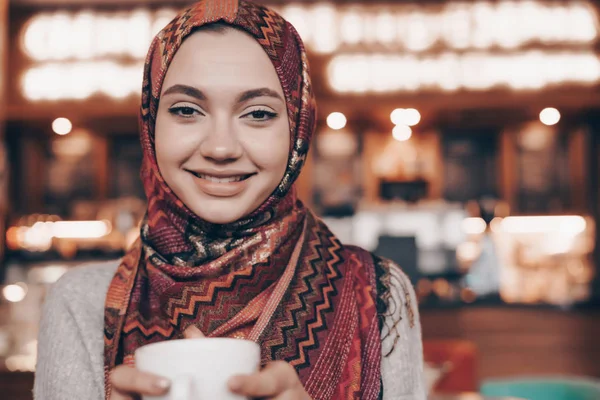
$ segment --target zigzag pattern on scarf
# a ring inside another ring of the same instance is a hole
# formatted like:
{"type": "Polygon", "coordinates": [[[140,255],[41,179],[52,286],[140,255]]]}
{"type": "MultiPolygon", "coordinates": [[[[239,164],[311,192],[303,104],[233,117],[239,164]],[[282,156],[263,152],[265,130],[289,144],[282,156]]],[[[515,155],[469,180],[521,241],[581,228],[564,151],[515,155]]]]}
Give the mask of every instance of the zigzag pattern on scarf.
{"type": "MultiPolygon", "coordinates": [[[[291,285],[290,294],[288,298],[284,300],[282,308],[284,315],[278,316],[277,320],[282,320],[281,325],[273,328],[275,332],[280,331],[282,334],[266,339],[270,349],[271,359],[282,359],[295,365],[298,372],[306,366],[306,356],[298,353],[299,347],[302,342],[308,341],[311,337],[318,342],[315,332],[310,332],[309,327],[315,330],[320,329],[315,323],[319,317],[314,314],[317,306],[328,301],[322,297],[322,290],[326,287],[332,288],[333,295],[337,294],[333,282],[326,280],[339,278],[340,274],[336,269],[336,265],[327,263],[327,259],[332,257],[327,250],[327,242],[323,243],[323,240],[332,239],[326,235],[320,236],[314,221],[309,225],[310,233],[306,241],[310,252],[302,256],[304,266],[296,272],[296,276],[291,285]],[[331,270],[328,275],[327,269],[331,270]]],[[[339,250],[340,246],[335,246],[335,250],[339,250]]],[[[327,310],[320,309],[323,314],[327,310]]],[[[339,256],[333,256],[338,260],[339,256]]],[[[326,329],[325,325],[320,328],[326,329]]]]}
{"type": "Polygon", "coordinates": [[[157,318],[151,320],[139,319],[136,314],[132,314],[130,320],[125,325],[123,329],[123,333],[130,335],[138,334],[140,338],[152,341],[156,335],[160,337],[158,338],[165,340],[170,338],[173,336],[174,330],[173,326],[160,324],[157,318]]]}
{"type": "MultiPolygon", "coordinates": [[[[304,322],[307,327],[307,336],[296,338],[297,346],[297,358],[288,361],[299,370],[310,366],[309,351],[320,348],[318,332],[327,330],[327,325],[326,314],[333,311],[332,300],[338,293],[334,285],[336,281],[341,278],[341,273],[337,268],[341,263],[341,259],[337,253],[342,247],[336,239],[331,242],[332,247],[326,247],[322,249],[327,251],[327,255],[334,257],[328,260],[325,255],[322,256],[326,266],[326,270],[320,273],[325,275],[325,280],[315,285],[313,289],[314,293],[318,293],[320,299],[312,304],[307,304],[309,310],[314,311],[314,315],[304,322]]],[[[308,265],[312,265],[318,260],[314,260],[308,265]]],[[[315,279],[316,284],[320,279],[315,279]]]]}
{"type": "Polygon", "coordinates": [[[362,251],[345,248],[327,228],[298,201],[292,185],[298,176],[306,159],[315,125],[315,105],[306,53],[296,30],[275,12],[244,0],[202,0],[181,13],[155,38],[146,59],[140,116],[141,140],[144,156],[141,174],[148,201],[147,216],[141,228],[141,238],[127,254],[111,282],[105,308],[105,375],[106,397],[110,396],[109,370],[121,362],[131,364],[136,349],[146,344],[182,337],[183,330],[193,324],[209,335],[215,331],[217,336],[258,338],[263,364],[272,360],[286,360],[294,366],[312,398],[326,400],[334,398],[373,400],[380,394],[379,365],[381,354],[379,337],[372,332],[378,330],[375,303],[376,292],[372,259],[362,251]],[[154,129],[161,89],[167,69],[182,42],[195,28],[220,20],[248,33],[257,40],[271,60],[283,88],[290,129],[290,152],[284,177],[273,194],[253,214],[231,224],[216,226],[198,219],[173,193],[160,174],[154,150],[154,129]],[[267,304],[277,305],[269,323],[264,325],[263,308],[267,304]]]}

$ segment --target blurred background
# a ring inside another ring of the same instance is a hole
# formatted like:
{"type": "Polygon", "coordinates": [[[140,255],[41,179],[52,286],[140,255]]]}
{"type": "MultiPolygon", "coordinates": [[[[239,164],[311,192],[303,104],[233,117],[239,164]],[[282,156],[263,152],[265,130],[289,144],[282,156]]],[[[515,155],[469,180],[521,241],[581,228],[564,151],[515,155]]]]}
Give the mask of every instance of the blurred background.
{"type": "MultiPolygon", "coordinates": [[[[319,107],[318,130],[310,157],[297,185],[301,198],[318,212],[345,243],[356,244],[397,261],[413,281],[420,301],[427,377],[432,393],[486,392],[486,386],[517,377],[559,377],[588,382],[600,378],[600,269],[599,222],[600,214],[600,46],[597,1],[366,1],[274,1],[266,1],[294,24],[307,45],[319,107]]],[[[49,287],[67,270],[81,263],[118,258],[135,238],[146,205],[139,175],[141,156],[136,125],[143,60],[152,37],[189,1],[95,0],[0,0],[0,391],[10,399],[30,399],[40,306],[49,287]]]]}

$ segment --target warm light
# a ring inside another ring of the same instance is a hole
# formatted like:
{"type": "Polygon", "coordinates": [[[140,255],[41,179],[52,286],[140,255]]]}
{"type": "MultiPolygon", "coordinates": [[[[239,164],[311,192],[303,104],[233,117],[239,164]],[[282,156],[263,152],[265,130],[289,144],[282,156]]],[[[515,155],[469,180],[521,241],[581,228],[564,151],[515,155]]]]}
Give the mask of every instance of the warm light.
{"type": "Polygon", "coordinates": [[[6,300],[14,303],[22,301],[25,297],[27,293],[26,287],[27,286],[23,287],[24,284],[12,284],[4,287],[3,294],[6,300]]]}
{"type": "Polygon", "coordinates": [[[391,92],[410,92],[429,89],[433,90],[454,91],[463,89],[481,91],[497,87],[518,90],[538,90],[546,87],[567,84],[588,85],[600,82],[600,58],[593,50],[574,52],[531,51],[506,54],[497,54],[470,52],[460,54],[448,53],[418,56],[403,54],[345,54],[333,56],[327,68],[327,79],[332,89],[340,93],[391,92]]]}
{"type": "Polygon", "coordinates": [[[393,43],[396,38],[396,31],[397,25],[393,14],[386,12],[381,12],[378,16],[372,19],[371,27],[374,25],[375,31],[375,41],[387,44],[393,43]]]}
{"type": "Polygon", "coordinates": [[[345,127],[347,122],[347,120],[344,114],[340,112],[332,112],[327,118],[327,124],[331,129],[335,130],[339,130],[345,127]]]}
{"type": "MultiPolygon", "coordinates": [[[[399,5],[387,10],[367,5],[342,6],[323,3],[308,5],[298,2],[282,8],[282,14],[295,25],[310,51],[330,54],[345,47],[375,44],[407,55],[390,62],[379,56],[353,68],[369,72],[362,77],[353,70],[343,71],[348,65],[339,65],[335,72],[342,71],[342,76],[336,80],[333,71],[330,75],[333,89],[341,92],[388,91],[413,91],[425,86],[457,91],[462,88],[484,90],[494,86],[505,86],[515,89],[536,89],[558,83],[595,83],[598,79],[597,58],[593,52],[561,55],[547,52],[531,57],[483,53],[478,52],[498,48],[512,50],[538,44],[550,47],[571,46],[581,48],[594,44],[598,37],[598,15],[592,1],[555,2],[530,0],[520,2],[504,1],[451,3],[444,5],[399,5]],[[416,58],[408,52],[424,54],[436,46],[450,52],[439,57],[416,58]],[[456,50],[469,52],[461,55],[454,54],[456,50]]],[[[169,8],[152,11],[146,7],[126,12],[80,11],[40,12],[25,23],[21,38],[22,49],[34,62],[56,62],[52,72],[37,73],[24,88],[26,97],[33,100],[82,99],[98,91],[119,98],[132,94],[130,81],[139,86],[141,68],[133,81],[129,75],[120,79],[127,67],[118,63],[116,69],[99,68],[90,72],[89,68],[71,68],[72,64],[83,62],[106,63],[115,58],[142,61],[154,34],[176,15],[176,10],[169,8]],[[94,81],[113,74],[112,85],[104,83],[99,90],[94,81]],[[70,76],[78,82],[69,83],[70,76]]],[[[45,68],[46,64],[34,65],[33,70],[45,68]]]]}
{"type": "Polygon", "coordinates": [[[404,124],[404,115],[405,109],[399,108],[398,109],[394,109],[390,115],[391,122],[395,124],[395,125],[399,125],[404,124]]]}
{"type": "Polygon", "coordinates": [[[395,140],[400,141],[405,141],[409,140],[412,136],[412,130],[409,126],[405,125],[398,125],[393,128],[392,135],[395,140]]]}
{"type": "Polygon", "coordinates": [[[511,50],[539,43],[545,45],[588,45],[593,43],[598,35],[598,15],[591,1],[554,2],[531,1],[451,2],[444,5],[397,5],[392,9],[386,10],[368,5],[337,6],[333,7],[329,4],[305,5],[300,3],[284,8],[282,15],[292,22],[300,20],[302,28],[301,35],[310,39],[306,43],[311,50],[332,52],[344,46],[355,46],[366,43],[383,45],[403,51],[424,52],[436,46],[453,50],[504,48],[511,50]],[[323,27],[327,28],[322,36],[323,27]]]}
{"type": "Polygon", "coordinates": [[[339,37],[337,29],[338,24],[337,19],[338,15],[334,6],[330,4],[316,4],[312,10],[313,12],[311,18],[311,26],[319,26],[319,31],[310,34],[313,40],[311,41],[313,50],[318,53],[330,53],[336,50],[339,45],[339,37]]]}
{"type": "Polygon", "coordinates": [[[38,251],[42,252],[47,251],[52,247],[52,235],[51,228],[52,222],[37,222],[31,227],[19,227],[19,234],[22,247],[31,251],[38,251]]]}
{"type": "MultiPolygon", "coordinates": [[[[593,60],[581,65],[581,60],[546,58],[528,67],[532,60],[510,60],[508,68],[497,61],[507,56],[474,53],[470,56],[451,56],[455,50],[475,52],[498,48],[513,50],[537,44],[552,47],[571,46],[581,48],[593,44],[598,36],[598,16],[592,1],[563,2],[531,1],[510,1],[449,3],[445,5],[399,5],[387,10],[369,5],[342,6],[325,3],[307,5],[300,2],[283,7],[282,14],[294,24],[310,51],[330,54],[345,47],[374,44],[402,52],[424,53],[437,46],[450,52],[443,64],[428,72],[427,63],[421,62],[409,53],[414,69],[386,67],[387,61],[377,60],[379,72],[386,72],[369,83],[371,76],[360,77],[350,70],[346,74],[353,78],[368,80],[365,89],[363,84],[350,85],[349,89],[333,85],[336,90],[344,92],[373,90],[384,91],[415,90],[423,86],[440,87],[445,90],[460,90],[462,79],[470,82],[467,88],[489,85],[488,70],[496,65],[506,76],[515,73],[516,77],[501,79],[510,81],[508,87],[519,89],[565,81],[564,74],[578,82],[588,83],[596,74],[593,60]],[[414,70],[421,72],[434,80],[414,83],[401,81],[394,75],[402,75],[412,79],[414,70]],[[492,57],[487,64],[465,59],[476,57],[492,57]],[[386,83],[390,77],[395,83],[389,87],[386,83]]],[[[46,62],[56,62],[53,73],[46,71],[27,85],[26,97],[30,99],[81,99],[98,90],[90,90],[95,81],[112,72],[105,67],[92,71],[70,66],[82,62],[107,63],[116,59],[142,61],[154,35],[175,16],[176,10],[168,7],[153,12],[148,7],[129,11],[66,11],[37,13],[24,26],[21,36],[21,49],[36,63],[32,69],[46,68],[46,62]],[[71,76],[78,82],[71,84],[67,81],[71,76]],[[80,75],[92,76],[90,81],[80,75]],[[59,76],[58,84],[52,79],[59,76]]],[[[131,77],[120,78],[118,71],[112,87],[98,91],[120,98],[129,94],[131,77]]],[[[139,73],[133,81],[137,89],[141,77],[139,73]]],[[[119,63],[119,72],[124,72],[125,66],[119,63]]]]}
{"type": "Polygon", "coordinates": [[[485,222],[482,218],[465,218],[462,223],[462,228],[465,233],[469,235],[477,235],[481,234],[485,232],[487,226],[485,222]]]}
{"type": "Polygon", "coordinates": [[[16,227],[16,231],[11,228],[11,239],[13,239],[11,244],[30,251],[44,252],[50,250],[52,246],[54,238],[65,239],[91,239],[104,237],[111,232],[112,227],[109,221],[47,221],[45,222],[39,221],[30,226],[24,226],[16,227]]]}
{"type": "Polygon", "coordinates": [[[405,113],[406,125],[410,126],[414,126],[418,124],[419,123],[421,119],[421,115],[418,110],[417,110],[413,108],[409,108],[405,110],[405,113]]]}
{"type": "Polygon", "coordinates": [[[560,121],[561,115],[559,111],[555,108],[545,108],[545,109],[541,111],[539,117],[541,122],[546,125],[551,126],[556,124],[560,121]]]}
{"type": "Polygon", "coordinates": [[[96,94],[106,95],[114,98],[121,99],[131,95],[139,94],[143,68],[141,63],[123,65],[110,61],[84,62],[47,63],[27,69],[22,78],[22,88],[24,96],[30,100],[37,100],[84,99],[96,94]]]}
{"type": "Polygon", "coordinates": [[[362,41],[364,36],[363,27],[363,18],[361,14],[354,12],[348,12],[343,15],[340,22],[340,33],[345,42],[351,44],[356,44],[362,41]]]}
{"type": "Polygon", "coordinates": [[[577,235],[585,231],[587,227],[587,222],[585,218],[580,216],[528,216],[518,217],[507,217],[501,220],[500,227],[502,231],[509,233],[523,234],[534,233],[545,233],[554,232],[566,235],[577,235]]]}
{"type": "Polygon", "coordinates": [[[33,17],[26,23],[22,36],[22,47],[29,57],[37,61],[60,60],[86,60],[111,56],[126,56],[143,61],[153,36],[168,23],[176,14],[175,9],[162,9],[152,13],[146,9],[138,9],[130,12],[93,12],[89,11],[73,12],[45,12],[39,13],[33,17]]]}
{"type": "Polygon", "coordinates": [[[393,110],[390,116],[391,121],[396,125],[401,125],[414,126],[418,124],[421,120],[421,116],[418,110],[411,108],[405,109],[399,108],[394,110],[393,110]]]}
{"type": "Polygon", "coordinates": [[[52,128],[55,133],[59,135],[66,135],[70,133],[72,129],[72,124],[70,120],[66,118],[58,118],[54,120],[52,124],[52,128]]]}
{"type": "Polygon", "coordinates": [[[77,238],[84,239],[99,238],[108,234],[111,229],[110,223],[107,221],[59,221],[52,224],[52,236],[58,238],[77,238]]]}

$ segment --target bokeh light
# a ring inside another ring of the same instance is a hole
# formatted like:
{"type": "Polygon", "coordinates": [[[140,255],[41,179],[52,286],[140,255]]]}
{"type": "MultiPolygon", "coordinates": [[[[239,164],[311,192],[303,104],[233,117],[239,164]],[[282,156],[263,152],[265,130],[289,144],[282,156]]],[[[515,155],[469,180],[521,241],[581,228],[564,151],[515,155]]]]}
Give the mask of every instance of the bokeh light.
{"type": "Polygon", "coordinates": [[[52,124],[52,128],[55,133],[59,135],[65,135],[69,134],[72,130],[72,124],[70,120],[66,118],[61,117],[54,120],[52,124]]]}
{"type": "Polygon", "coordinates": [[[539,117],[541,122],[546,125],[551,126],[556,124],[560,121],[561,117],[561,115],[559,111],[555,108],[548,107],[541,111],[539,117]]]}
{"type": "Polygon", "coordinates": [[[328,127],[334,130],[338,130],[342,129],[346,126],[347,120],[344,114],[340,112],[332,112],[327,118],[327,123],[328,127]]]}
{"type": "Polygon", "coordinates": [[[398,108],[393,110],[390,116],[391,121],[396,125],[400,125],[413,126],[417,125],[421,119],[421,115],[419,111],[413,108],[404,109],[402,108],[398,108]]]}
{"type": "Polygon", "coordinates": [[[25,284],[12,284],[4,287],[3,294],[6,300],[14,303],[22,301],[26,297],[27,292],[25,284]]]}
{"type": "Polygon", "coordinates": [[[393,128],[392,134],[394,139],[401,142],[409,140],[412,136],[412,130],[409,126],[405,125],[398,125],[393,128]]]}

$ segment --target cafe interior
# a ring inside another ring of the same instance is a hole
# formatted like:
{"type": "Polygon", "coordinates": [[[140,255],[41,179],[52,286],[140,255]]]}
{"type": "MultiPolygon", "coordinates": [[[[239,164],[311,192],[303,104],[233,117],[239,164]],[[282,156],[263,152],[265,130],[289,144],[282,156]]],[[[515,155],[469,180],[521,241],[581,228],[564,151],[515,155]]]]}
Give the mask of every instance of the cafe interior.
{"type": "MultiPolygon", "coordinates": [[[[319,114],[315,142],[297,185],[299,197],[319,215],[344,243],[358,245],[397,262],[412,281],[419,299],[425,364],[424,375],[431,400],[505,398],[540,400],[600,399],[600,234],[600,2],[587,0],[438,0],[289,1],[265,0],[296,27],[308,50],[319,114]]],[[[69,269],[92,261],[118,259],[138,235],[146,205],[139,172],[142,157],[137,128],[143,60],[152,37],[189,1],[97,0],[0,0],[0,392],[3,399],[31,399],[41,305],[49,288],[69,269]]]]}

